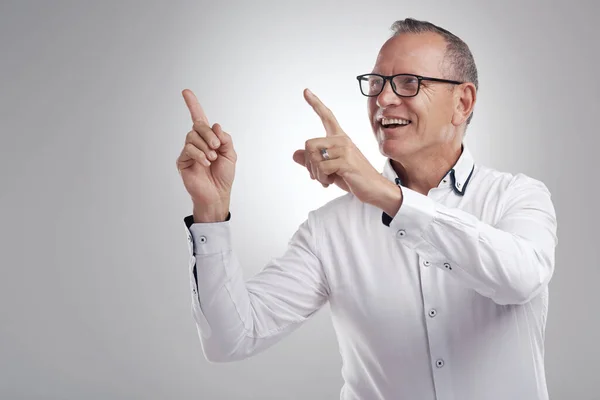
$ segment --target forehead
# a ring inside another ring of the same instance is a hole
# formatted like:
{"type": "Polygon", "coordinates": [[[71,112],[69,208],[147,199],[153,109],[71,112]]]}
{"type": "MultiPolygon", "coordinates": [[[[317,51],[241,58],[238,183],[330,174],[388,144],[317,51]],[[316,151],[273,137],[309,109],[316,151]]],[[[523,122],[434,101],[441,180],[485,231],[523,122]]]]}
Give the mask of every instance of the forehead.
{"type": "Polygon", "coordinates": [[[442,65],[446,47],[446,42],[442,36],[432,32],[428,32],[417,34],[401,34],[393,37],[387,40],[382,47],[379,53],[374,67],[372,72],[387,75],[391,75],[401,73],[410,73],[427,76],[438,77],[442,75],[442,65]]]}

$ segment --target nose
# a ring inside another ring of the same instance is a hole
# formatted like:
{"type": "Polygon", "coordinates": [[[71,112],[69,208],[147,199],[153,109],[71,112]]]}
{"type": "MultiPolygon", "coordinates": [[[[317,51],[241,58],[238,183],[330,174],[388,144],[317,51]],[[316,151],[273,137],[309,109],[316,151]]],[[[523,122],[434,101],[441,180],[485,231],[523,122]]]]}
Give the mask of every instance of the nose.
{"type": "Polygon", "coordinates": [[[402,98],[394,93],[392,88],[392,84],[390,81],[386,81],[383,88],[382,92],[377,96],[377,102],[376,100],[377,105],[381,108],[385,108],[394,105],[400,105],[402,102],[402,98]]]}

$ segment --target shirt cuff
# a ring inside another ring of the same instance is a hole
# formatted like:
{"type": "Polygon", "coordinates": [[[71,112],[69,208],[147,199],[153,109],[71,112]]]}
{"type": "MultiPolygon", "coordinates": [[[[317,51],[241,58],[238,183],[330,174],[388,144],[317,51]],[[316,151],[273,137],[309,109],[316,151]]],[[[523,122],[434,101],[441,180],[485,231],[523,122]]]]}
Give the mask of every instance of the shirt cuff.
{"type": "Polygon", "coordinates": [[[416,250],[421,245],[425,244],[423,237],[424,233],[431,225],[434,220],[436,213],[435,202],[430,198],[406,187],[401,186],[403,197],[402,204],[397,213],[390,222],[389,225],[393,233],[401,242],[410,248],[416,250]]]}
{"type": "Polygon", "coordinates": [[[190,253],[193,255],[204,255],[230,251],[232,249],[231,242],[231,238],[230,223],[231,213],[229,213],[225,221],[221,222],[203,223],[194,223],[192,214],[184,218],[184,220],[187,230],[187,236],[190,253]]]}
{"type": "Polygon", "coordinates": [[[197,261],[210,265],[217,265],[217,268],[204,268],[202,271],[202,280],[205,285],[211,285],[216,286],[227,277],[226,268],[219,268],[222,264],[223,257],[219,254],[229,251],[232,248],[229,222],[231,216],[230,212],[225,222],[205,223],[194,223],[193,214],[184,218],[186,232],[187,236],[189,253],[190,285],[192,296],[192,310],[201,335],[207,338],[211,336],[212,330],[202,309],[198,287],[198,276],[197,261]]]}

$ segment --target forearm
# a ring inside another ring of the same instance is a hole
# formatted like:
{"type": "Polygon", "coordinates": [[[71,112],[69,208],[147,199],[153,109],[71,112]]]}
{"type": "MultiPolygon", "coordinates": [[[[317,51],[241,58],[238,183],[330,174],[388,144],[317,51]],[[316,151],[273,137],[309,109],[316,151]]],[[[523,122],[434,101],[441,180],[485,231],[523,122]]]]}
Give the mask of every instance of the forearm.
{"type": "Polygon", "coordinates": [[[261,338],[261,333],[257,329],[265,315],[259,310],[253,312],[253,302],[242,276],[242,271],[237,258],[233,252],[231,250],[211,254],[195,255],[195,273],[194,282],[197,286],[198,308],[194,313],[198,324],[203,351],[207,359],[214,362],[235,361],[251,356],[270,345],[268,337],[261,338]]]}
{"type": "Polygon", "coordinates": [[[446,207],[428,198],[410,190],[403,188],[404,196],[403,204],[390,225],[394,233],[401,231],[406,232],[396,236],[401,243],[413,249],[425,259],[440,267],[467,286],[501,304],[519,304],[527,302],[541,291],[550,280],[554,269],[554,250],[556,243],[556,223],[553,209],[549,200],[543,193],[535,195],[536,207],[531,207],[532,202],[522,209],[516,207],[494,226],[481,221],[473,215],[459,209],[446,207]]]}
{"type": "Polygon", "coordinates": [[[290,241],[288,248],[283,256],[271,260],[258,274],[244,282],[241,266],[232,246],[229,222],[217,223],[195,223],[190,225],[189,231],[193,241],[190,269],[192,276],[193,306],[205,355],[211,361],[233,361],[248,357],[269,347],[296,328],[316,311],[326,300],[325,277],[319,260],[314,253],[315,242],[309,223],[305,222],[290,241]]]}

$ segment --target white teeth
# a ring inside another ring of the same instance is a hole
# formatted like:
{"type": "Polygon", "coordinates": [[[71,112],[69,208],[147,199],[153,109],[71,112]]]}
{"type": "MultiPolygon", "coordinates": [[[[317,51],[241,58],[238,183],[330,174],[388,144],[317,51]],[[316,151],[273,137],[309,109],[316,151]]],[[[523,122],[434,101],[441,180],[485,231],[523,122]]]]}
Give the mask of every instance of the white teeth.
{"type": "Polygon", "coordinates": [[[393,119],[383,118],[381,122],[384,126],[390,125],[392,124],[407,125],[411,122],[409,120],[399,119],[393,119]]]}

